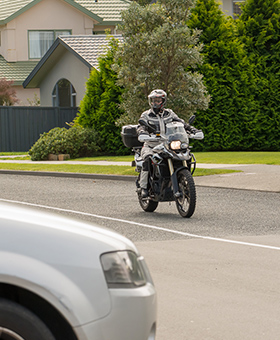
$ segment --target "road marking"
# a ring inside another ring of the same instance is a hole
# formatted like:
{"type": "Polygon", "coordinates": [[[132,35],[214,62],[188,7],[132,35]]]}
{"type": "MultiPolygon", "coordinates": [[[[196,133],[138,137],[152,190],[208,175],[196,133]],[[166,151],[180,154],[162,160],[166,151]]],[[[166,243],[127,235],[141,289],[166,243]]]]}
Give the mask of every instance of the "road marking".
{"type": "Polygon", "coordinates": [[[58,211],[71,213],[103,219],[115,221],[138,226],[146,228],[175,234],[185,236],[202,239],[221,242],[248,246],[255,247],[263,248],[267,249],[280,250],[280,247],[265,245],[254,243],[245,242],[214,237],[198,235],[170,229],[151,225],[149,225],[132,221],[126,220],[110,217],[99,215],[83,212],[73,210],[54,207],[36,204],[26,202],[16,201],[12,200],[0,199],[0,201],[19,204],[24,205],[36,207],[58,211]]]}

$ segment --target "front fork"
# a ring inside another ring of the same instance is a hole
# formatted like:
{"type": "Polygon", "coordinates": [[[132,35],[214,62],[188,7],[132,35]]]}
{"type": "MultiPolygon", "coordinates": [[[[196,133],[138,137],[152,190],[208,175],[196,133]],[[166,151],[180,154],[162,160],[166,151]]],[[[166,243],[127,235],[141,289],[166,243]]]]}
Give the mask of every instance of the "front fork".
{"type": "Polygon", "coordinates": [[[171,177],[172,189],[173,187],[173,193],[175,198],[179,198],[181,195],[179,191],[179,189],[177,177],[177,172],[183,168],[189,169],[188,168],[186,160],[184,160],[182,161],[183,165],[184,166],[180,168],[175,171],[174,172],[174,168],[173,164],[172,159],[169,158],[168,160],[168,164],[171,177]]]}

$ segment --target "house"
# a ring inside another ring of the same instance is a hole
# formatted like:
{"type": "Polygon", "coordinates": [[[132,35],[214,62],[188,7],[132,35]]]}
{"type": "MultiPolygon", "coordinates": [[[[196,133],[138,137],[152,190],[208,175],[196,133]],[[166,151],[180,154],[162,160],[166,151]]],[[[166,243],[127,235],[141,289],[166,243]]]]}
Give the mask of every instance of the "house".
{"type": "Polygon", "coordinates": [[[222,0],[221,3],[221,8],[224,13],[229,16],[232,16],[234,19],[237,15],[241,14],[241,10],[240,5],[246,0],[222,0]]]}
{"type": "MultiPolygon", "coordinates": [[[[23,83],[24,88],[40,88],[41,106],[49,106],[72,107],[78,106],[84,95],[85,91],[85,84],[90,72],[92,68],[98,68],[98,58],[105,51],[109,40],[106,35],[69,35],[58,37],[50,48],[23,83]]],[[[115,39],[122,40],[122,35],[114,35],[115,39]]]]}
{"type": "MultiPolygon", "coordinates": [[[[92,36],[103,35],[107,29],[113,34],[118,33],[117,26],[121,20],[121,11],[126,9],[129,5],[129,1],[125,0],[12,0],[0,0],[0,78],[5,78],[8,80],[13,80],[19,101],[18,105],[28,105],[35,95],[40,96],[40,88],[32,87],[23,88],[22,84],[29,75],[34,69],[38,63],[60,35],[67,36],[87,35],[92,36]]],[[[50,63],[55,64],[54,60],[51,58],[50,63]]],[[[86,75],[82,73],[83,81],[86,75]]],[[[62,41],[58,44],[61,45],[62,41]]],[[[58,52],[56,51],[53,56],[58,52]]]]}
{"type": "MultiPolygon", "coordinates": [[[[19,101],[18,105],[29,105],[36,96],[41,99],[41,105],[71,105],[78,105],[84,94],[85,81],[88,77],[91,67],[95,67],[88,59],[81,49],[77,49],[78,44],[91,42],[89,46],[84,46],[88,53],[94,53],[100,50],[100,46],[105,43],[104,34],[107,29],[113,34],[118,34],[118,25],[121,21],[121,12],[129,7],[130,1],[125,0],[0,0],[0,78],[13,79],[19,101]],[[57,94],[59,90],[69,94],[65,102],[57,94]],[[93,38],[101,34],[103,38],[93,38]],[[84,36],[90,36],[89,41],[84,36]],[[38,67],[38,62],[43,58],[38,67]],[[64,38],[58,39],[61,35],[64,38]]],[[[222,10],[229,15],[234,15],[240,11],[240,1],[230,0],[223,0],[221,4],[222,10]]]]}

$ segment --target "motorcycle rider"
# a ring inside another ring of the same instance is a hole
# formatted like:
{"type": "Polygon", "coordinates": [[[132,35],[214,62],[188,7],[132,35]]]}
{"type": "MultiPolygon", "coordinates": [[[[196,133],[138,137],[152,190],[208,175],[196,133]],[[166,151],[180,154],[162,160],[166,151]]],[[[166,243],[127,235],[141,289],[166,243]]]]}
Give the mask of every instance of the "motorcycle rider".
{"type": "Polygon", "coordinates": [[[142,123],[145,122],[152,126],[156,130],[159,135],[164,135],[165,133],[166,124],[171,122],[176,121],[180,122],[184,124],[185,129],[191,133],[195,134],[198,130],[178,117],[171,109],[164,108],[167,100],[167,96],[166,92],[160,89],[154,89],[148,96],[148,101],[150,106],[149,110],[143,112],[139,120],[139,124],[137,130],[138,135],[138,139],[140,142],[144,142],[141,152],[143,163],[141,172],[140,177],[140,185],[142,198],[147,198],[149,194],[147,188],[148,182],[149,156],[153,155],[153,148],[161,142],[159,137],[157,141],[155,138],[151,138],[150,134],[154,131],[142,123]]]}

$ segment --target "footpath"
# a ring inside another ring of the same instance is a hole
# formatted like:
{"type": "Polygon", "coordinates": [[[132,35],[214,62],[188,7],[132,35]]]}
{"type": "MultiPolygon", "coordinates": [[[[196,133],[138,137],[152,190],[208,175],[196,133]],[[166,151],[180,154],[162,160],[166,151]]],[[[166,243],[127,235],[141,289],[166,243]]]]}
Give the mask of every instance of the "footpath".
{"type": "MultiPolygon", "coordinates": [[[[221,169],[231,169],[241,171],[233,173],[207,176],[195,176],[194,179],[197,186],[217,187],[250,190],[267,191],[280,193],[280,165],[245,164],[212,164],[198,163],[196,168],[221,169]]],[[[110,175],[90,174],[69,173],[53,172],[27,171],[0,170],[0,174],[28,175],[43,176],[69,177],[80,178],[106,179],[111,180],[116,180],[135,181],[135,176],[122,176],[110,175]]],[[[112,164],[117,165],[131,165],[130,162],[87,161],[82,162],[74,161],[67,161],[68,164],[101,165],[108,165],[112,164]]],[[[12,156],[9,160],[2,160],[0,156],[0,163],[36,163],[28,160],[13,160],[12,156]]],[[[38,161],[36,164],[44,163],[59,164],[63,163],[63,161],[38,161]]]]}

